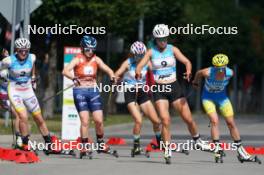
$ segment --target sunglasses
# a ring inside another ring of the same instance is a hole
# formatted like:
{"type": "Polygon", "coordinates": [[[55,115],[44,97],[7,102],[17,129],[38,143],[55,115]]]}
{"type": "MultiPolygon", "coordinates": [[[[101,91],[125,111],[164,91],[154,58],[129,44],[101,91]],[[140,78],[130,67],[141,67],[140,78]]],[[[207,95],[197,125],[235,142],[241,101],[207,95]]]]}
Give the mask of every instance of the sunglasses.
{"type": "Polygon", "coordinates": [[[139,59],[144,57],[144,54],[135,54],[134,57],[135,59],[139,59]]]}
{"type": "Polygon", "coordinates": [[[27,49],[20,49],[16,51],[19,53],[24,54],[28,54],[29,52],[29,50],[27,49]]]}
{"type": "Polygon", "coordinates": [[[226,71],[226,66],[222,66],[220,67],[216,67],[216,72],[222,72],[226,71]]]}
{"type": "Polygon", "coordinates": [[[92,53],[96,50],[93,48],[83,48],[84,52],[90,52],[92,53]]]}
{"type": "Polygon", "coordinates": [[[168,38],[166,37],[162,37],[164,38],[157,38],[155,39],[159,42],[167,42],[168,38]]]}

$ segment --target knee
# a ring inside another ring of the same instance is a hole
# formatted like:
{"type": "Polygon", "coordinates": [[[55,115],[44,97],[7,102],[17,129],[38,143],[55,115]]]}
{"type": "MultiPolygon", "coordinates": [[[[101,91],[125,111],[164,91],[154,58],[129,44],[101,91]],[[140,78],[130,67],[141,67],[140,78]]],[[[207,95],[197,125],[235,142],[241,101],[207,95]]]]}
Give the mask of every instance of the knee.
{"type": "Polygon", "coordinates": [[[96,120],[94,121],[96,128],[99,128],[103,126],[103,121],[101,120],[96,120]]]}
{"type": "Polygon", "coordinates": [[[212,126],[218,126],[219,124],[219,120],[218,119],[214,119],[210,121],[212,126]]]}
{"type": "Polygon", "coordinates": [[[82,121],[81,124],[81,126],[87,128],[89,124],[88,121],[82,121]]]}
{"type": "Polygon", "coordinates": [[[166,127],[169,127],[171,122],[171,119],[169,118],[163,118],[162,121],[162,125],[166,127]]]}
{"type": "Polygon", "coordinates": [[[154,127],[159,128],[161,123],[159,119],[158,121],[153,122],[154,127]]]}
{"type": "Polygon", "coordinates": [[[142,124],[142,119],[140,118],[136,119],[135,120],[135,125],[137,125],[141,126],[142,124]]]}
{"type": "Polygon", "coordinates": [[[28,120],[28,119],[27,115],[21,113],[18,115],[19,121],[23,122],[27,122],[28,120]]]}

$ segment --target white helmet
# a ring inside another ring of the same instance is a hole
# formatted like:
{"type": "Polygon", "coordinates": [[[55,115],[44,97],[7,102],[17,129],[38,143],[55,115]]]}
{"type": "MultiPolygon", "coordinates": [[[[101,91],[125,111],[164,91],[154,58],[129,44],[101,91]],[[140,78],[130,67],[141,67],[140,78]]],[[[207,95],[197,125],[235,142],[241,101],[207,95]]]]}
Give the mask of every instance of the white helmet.
{"type": "Polygon", "coordinates": [[[168,37],[170,32],[169,31],[168,25],[162,24],[159,24],[155,25],[155,26],[153,30],[153,35],[155,38],[159,38],[168,37]]]}
{"type": "Polygon", "coordinates": [[[15,48],[22,49],[22,48],[26,49],[30,49],[31,45],[30,41],[28,39],[24,38],[19,38],[15,40],[15,48]]]}
{"type": "Polygon", "coordinates": [[[134,42],[131,46],[130,51],[130,52],[135,55],[138,55],[145,54],[146,50],[146,47],[144,43],[139,41],[134,42]]]}

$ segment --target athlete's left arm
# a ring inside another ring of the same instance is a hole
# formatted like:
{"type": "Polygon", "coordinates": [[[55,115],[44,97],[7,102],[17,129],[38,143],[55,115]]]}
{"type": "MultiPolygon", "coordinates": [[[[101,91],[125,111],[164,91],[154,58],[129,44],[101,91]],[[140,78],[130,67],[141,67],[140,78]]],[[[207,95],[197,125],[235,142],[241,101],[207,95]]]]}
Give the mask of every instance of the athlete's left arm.
{"type": "Polygon", "coordinates": [[[112,69],[103,62],[101,58],[97,57],[96,56],[96,61],[100,69],[102,70],[108,74],[111,80],[113,80],[114,79],[115,81],[115,75],[112,69]]]}
{"type": "Polygon", "coordinates": [[[32,59],[32,75],[31,75],[33,80],[33,78],[36,78],[36,69],[35,65],[36,59],[36,55],[34,54],[31,55],[32,59]]]}
{"type": "Polygon", "coordinates": [[[230,73],[230,77],[231,79],[234,75],[234,71],[230,68],[229,67],[230,73]]]}
{"type": "Polygon", "coordinates": [[[176,59],[185,65],[186,69],[185,76],[188,81],[190,80],[191,76],[192,69],[192,65],[188,58],[185,56],[183,54],[177,47],[173,47],[173,52],[176,59]]]}
{"type": "Polygon", "coordinates": [[[31,81],[33,89],[34,90],[36,90],[37,83],[36,76],[36,66],[35,61],[36,63],[36,55],[34,54],[31,55],[32,61],[32,68],[31,81]]]}

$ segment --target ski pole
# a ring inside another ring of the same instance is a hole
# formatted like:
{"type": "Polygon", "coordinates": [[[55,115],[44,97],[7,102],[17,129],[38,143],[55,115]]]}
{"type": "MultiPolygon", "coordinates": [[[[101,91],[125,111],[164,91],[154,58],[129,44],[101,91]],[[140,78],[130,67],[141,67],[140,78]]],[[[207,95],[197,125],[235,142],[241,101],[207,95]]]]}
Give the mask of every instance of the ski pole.
{"type": "Polygon", "coordinates": [[[65,91],[73,87],[75,85],[73,84],[69,86],[64,89],[61,90],[56,93],[56,94],[49,97],[43,100],[43,102],[46,102],[55,97],[59,95],[65,91]]]}
{"type": "Polygon", "coordinates": [[[13,140],[13,144],[11,145],[16,146],[15,137],[14,126],[14,122],[12,112],[12,108],[11,110],[12,107],[8,99],[7,103],[8,107],[8,112],[10,113],[11,123],[12,136],[13,140]]]}

